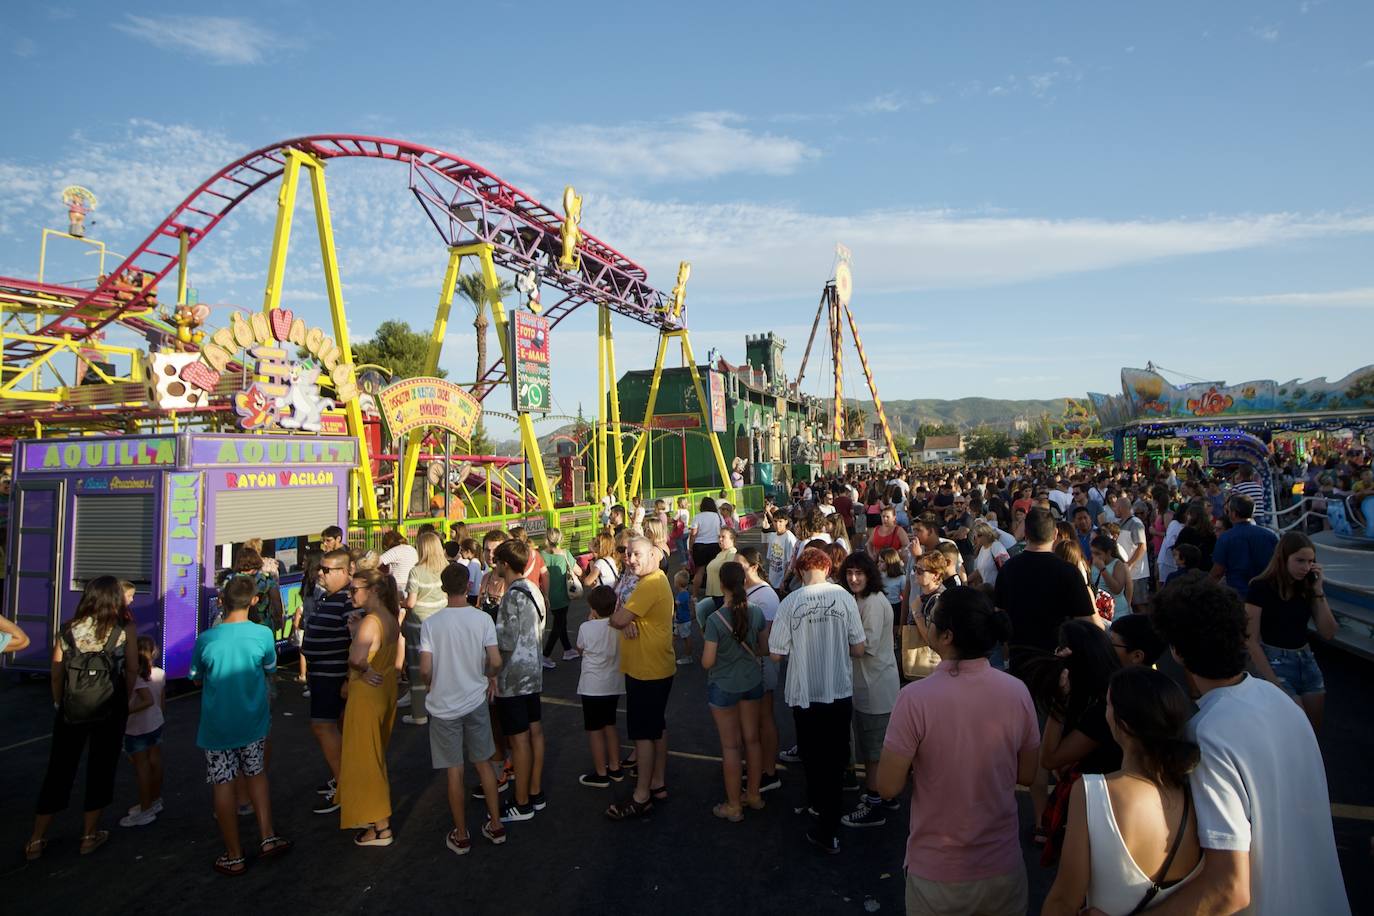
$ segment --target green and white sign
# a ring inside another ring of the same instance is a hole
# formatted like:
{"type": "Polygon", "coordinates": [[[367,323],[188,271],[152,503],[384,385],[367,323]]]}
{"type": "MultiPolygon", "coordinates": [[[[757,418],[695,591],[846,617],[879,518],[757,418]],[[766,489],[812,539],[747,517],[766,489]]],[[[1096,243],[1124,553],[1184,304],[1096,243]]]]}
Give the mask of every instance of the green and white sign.
{"type": "Polygon", "coordinates": [[[547,413],[550,409],[549,322],[546,318],[522,311],[516,311],[510,324],[510,351],[513,355],[514,370],[512,392],[512,407],[518,413],[547,413]]]}

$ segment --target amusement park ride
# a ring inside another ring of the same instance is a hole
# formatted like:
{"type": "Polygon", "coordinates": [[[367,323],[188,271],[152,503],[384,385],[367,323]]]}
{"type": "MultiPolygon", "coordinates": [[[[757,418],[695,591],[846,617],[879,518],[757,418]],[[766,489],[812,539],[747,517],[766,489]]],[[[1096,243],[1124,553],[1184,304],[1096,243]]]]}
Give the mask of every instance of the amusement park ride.
{"type": "MultiPolygon", "coordinates": [[[[685,299],[690,265],[683,261],[671,293],[650,286],[645,269],[581,228],[582,199],[569,186],[560,216],[509,183],[450,153],[395,139],[319,134],[261,148],[224,167],[195,189],[115,269],[106,272],[104,244],[85,238],[85,219],[97,202],[84,188],[66,189],[70,231],[45,230],[38,280],[0,277],[0,432],[12,455],[15,493],[6,611],[49,637],[36,639],[31,660],[41,665],[57,623],[68,617],[85,579],[111,570],[106,558],[134,549],[141,598],[158,624],[170,675],[182,670],[213,590],[213,573],[230,565],[235,546],[264,532],[266,517],[291,516],[293,536],[319,532],[322,523],[367,528],[380,520],[376,481],[383,459],[379,423],[364,416],[364,405],[380,407],[395,446],[394,521],[404,523],[428,430],[438,427],[468,439],[486,396],[503,384],[511,390],[532,497],[513,506],[531,523],[560,524],[560,508],[584,499],[564,486],[557,502],[535,433],[533,414],[546,412],[549,331],[584,304],[597,309],[600,403],[595,432],[595,492],[636,496],[650,431],[647,423],[623,443],[611,318],[614,312],[659,330],[654,388],[674,341],[691,372],[704,419],[709,408],[687,333],[685,299]],[[387,160],[407,167],[410,190],[449,252],[422,377],[364,391],[353,358],[325,179],[326,163],[342,157],[387,160]],[[220,328],[201,330],[210,310],[188,301],[189,256],[242,201],[277,182],[277,209],[261,312],[223,316],[220,328]],[[476,260],[502,350],[469,390],[434,377],[463,260],[476,260]],[[311,327],[282,304],[283,279],[302,171],[310,180],[332,331],[311,327]],[[50,236],[98,246],[103,264],[94,289],[44,282],[41,266],[50,236]],[[496,268],[514,271],[527,309],[506,309],[496,268]],[[110,342],[111,331],[146,342],[147,349],[110,342]],[[174,277],[173,302],[166,303],[166,281],[174,277]],[[117,503],[114,491],[141,501],[117,503]]],[[[492,514],[492,468],[507,463],[490,456],[454,456],[445,448],[445,461],[467,458],[457,482],[469,494],[473,463],[485,464],[487,512],[492,514]]],[[[278,537],[275,550],[292,568],[303,554],[298,537],[278,537]]],[[[729,472],[719,443],[711,438],[719,478],[729,490],[729,472]]]]}

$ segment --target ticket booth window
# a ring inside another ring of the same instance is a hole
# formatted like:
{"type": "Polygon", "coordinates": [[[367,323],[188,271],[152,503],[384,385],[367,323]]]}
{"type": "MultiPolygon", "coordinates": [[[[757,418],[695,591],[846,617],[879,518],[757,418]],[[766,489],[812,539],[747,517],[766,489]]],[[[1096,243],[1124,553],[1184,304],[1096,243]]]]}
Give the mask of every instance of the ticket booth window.
{"type": "Polygon", "coordinates": [[[132,582],[139,590],[150,589],[153,580],[155,535],[154,498],[152,494],[132,494],[122,495],[92,494],[75,497],[73,540],[72,588],[80,589],[93,578],[107,575],[132,582]]]}

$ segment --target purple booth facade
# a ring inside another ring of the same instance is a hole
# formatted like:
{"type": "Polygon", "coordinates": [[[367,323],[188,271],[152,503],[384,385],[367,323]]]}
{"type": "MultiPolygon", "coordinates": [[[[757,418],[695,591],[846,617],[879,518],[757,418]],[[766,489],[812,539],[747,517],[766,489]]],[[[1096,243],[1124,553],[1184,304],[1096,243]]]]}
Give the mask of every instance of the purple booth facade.
{"type": "Polygon", "coordinates": [[[26,440],[16,443],[4,612],[33,639],[29,649],[6,658],[8,668],[45,672],[59,628],[73,615],[85,582],[99,575],[114,575],[135,583],[133,611],[141,633],[158,641],[168,677],[186,676],[196,636],[207,624],[216,573],[229,566],[236,546],[253,536],[272,544],[286,572],[299,565],[301,546],[330,524],[346,527],[350,473],[359,463],[359,446],[354,438],[183,433],[177,436],[135,436],[26,440]]]}

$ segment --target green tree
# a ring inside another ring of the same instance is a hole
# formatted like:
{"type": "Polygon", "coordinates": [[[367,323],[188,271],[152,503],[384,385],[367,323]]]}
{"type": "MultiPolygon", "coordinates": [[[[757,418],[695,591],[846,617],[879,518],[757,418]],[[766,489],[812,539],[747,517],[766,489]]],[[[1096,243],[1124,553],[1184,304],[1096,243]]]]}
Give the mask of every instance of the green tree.
{"type": "MultiPolygon", "coordinates": [[[[380,324],[371,339],[357,342],[353,346],[355,364],[373,364],[383,366],[391,372],[393,380],[415,377],[424,374],[429,344],[428,336],[412,330],[406,321],[388,320],[380,324]]],[[[448,374],[445,370],[437,369],[434,374],[442,378],[448,374]]]]}
{"type": "Polygon", "coordinates": [[[476,370],[472,392],[480,398],[488,386],[481,385],[480,381],[487,369],[487,333],[490,321],[488,315],[491,303],[500,300],[514,291],[514,286],[508,281],[500,280],[496,289],[489,291],[482,276],[476,273],[460,275],[457,281],[456,290],[473,307],[476,348],[476,370]]]}
{"type": "Polygon", "coordinates": [[[919,425],[914,439],[923,447],[926,440],[931,437],[957,435],[959,431],[956,427],[950,424],[924,422],[919,425]]]}
{"type": "Polygon", "coordinates": [[[470,454],[479,455],[489,455],[494,453],[495,446],[488,434],[483,420],[479,418],[468,444],[470,454]]]}
{"type": "Polygon", "coordinates": [[[842,414],[844,426],[844,438],[865,438],[867,434],[867,418],[865,412],[857,404],[846,404],[843,408],[842,414]]]}
{"type": "Polygon", "coordinates": [[[1032,430],[1028,430],[1021,433],[1016,442],[1018,454],[1023,456],[1040,448],[1043,443],[1036,431],[1032,430]]]}
{"type": "Polygon", "coordinates": [[[971,461],[976,461],[1009,457],[1011,453],[1011,439],[1007,433],[983,428],[973,432],[966,440],[964,452],[965,458],[971,461]]]}
{"type": "Polygon", "coordinates": [[[908,437],[899,433],[893,433],[892,436],[894,446],[900,455],[905,456],[912,452],[913,448],[913,441],[908,437]]]}

